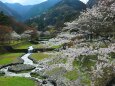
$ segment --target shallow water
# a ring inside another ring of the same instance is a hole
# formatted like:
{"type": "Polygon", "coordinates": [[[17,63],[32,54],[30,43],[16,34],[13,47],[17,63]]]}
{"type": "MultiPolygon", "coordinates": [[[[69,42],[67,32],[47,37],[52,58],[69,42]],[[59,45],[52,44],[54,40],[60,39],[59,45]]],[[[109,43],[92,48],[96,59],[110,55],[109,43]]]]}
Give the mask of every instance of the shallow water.
{"type": "MultiPolygon", "coordinates": [[[[13,76],[26,77],[31,77],[30,74],[31,71],[26,73],[19,73],[9,72],[8,69],[9,65],[8,67],[3,68],[0,70],[5,72],[5,76],[13,76]]],[[[32,53],[28,53],[21,57],[21,59],[25,62],[22,64],[32,65],[36,66],[33,62],[33,61],[28,58],[32,53]]],[[[31,45],[28,49],[29,52],[31,50],[32,52],[33,48],[31,45]]],[[[34,68],[34,70],[35,70],[35,69],[34,68]]]]}
{"type": "Polygon", "coordinates": [[[28,53],[21,57],[21,59],[25,62],[22,64],[33,65],[34,65],[33,61],[28,58],[31,54],[32,53],[28,53]]]}
{"type": "MultiPolygon", "coordinates": [[[[9,72],[8,69],[9,66],[1,69],[1,71],[4,71],[5,72],[5,76],[14,76],[23,77],[27,77],[28,79],[28,77],[38,80],[40,82],[42,82],[42,80],[37,78],[31,77],[30,73],[32,72],[39,71],[43,70],[44,68],[39,66],[39,64],[34,64],[34,63],[31,59],[27,58],[32,54],[33,47],[31,45],[28,49],[28,53],[21,57],[21,59],[25,62],[23,64],[31,65],[37,67],[35,69],[29,72],[25,73],[19,73],[9,72]]],[[[52,83],[51,84],[48,80],[47,82],[48,83],[42,86],[53,86],[52,83]]]]}

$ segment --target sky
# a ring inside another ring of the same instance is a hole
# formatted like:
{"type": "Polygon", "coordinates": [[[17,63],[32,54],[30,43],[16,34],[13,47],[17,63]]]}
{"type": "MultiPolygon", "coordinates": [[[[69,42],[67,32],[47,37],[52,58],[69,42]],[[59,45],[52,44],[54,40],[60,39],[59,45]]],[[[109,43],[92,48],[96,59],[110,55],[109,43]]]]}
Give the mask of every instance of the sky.
{"type": "MultiPolygon", "coordinates": [[[[40,3],[45,1],[47,0],[0,0],[0,1],[4,2],[13,3],[19,3],[25,5],[31,5],[40,3]]],[[[85,3],[89,0],[79,0],[85,3]]]]}

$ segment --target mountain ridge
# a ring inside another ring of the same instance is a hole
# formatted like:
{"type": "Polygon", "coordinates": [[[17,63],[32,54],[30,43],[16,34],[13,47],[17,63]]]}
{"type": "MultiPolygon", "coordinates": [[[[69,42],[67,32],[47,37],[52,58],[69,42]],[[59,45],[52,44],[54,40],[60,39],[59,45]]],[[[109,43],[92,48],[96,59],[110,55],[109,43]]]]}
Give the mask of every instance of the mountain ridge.
{"type": "Polygon", "coordinates": [[[49,0],[45,1],[39,4],[34,5],[34,6],[26,13],[29,14],[26,19],[40,15],[44,12],[46,11],[53,6],[59,2],[61,0],[49,0]]]}
{"type": "Polygon", "coordinates": [[[31,9],[33,5],[23,5],[19,3],[5,3],[8,7],[14,10],[23,17],[24,17],[25,14],[31,9]],[[17,11],[17,9],[18,9],[18,10],[17,11]]]}
{"type": "Polygon", "coordinates": [[[16,18],[17,20],[21,20],[19,19],[23,16],[20,15],[15,11],[7,6],[2,2],[0,0],[0,11],[3,11],[6,15],[16,18]]]}
{"type": "Polygon", "coordinates": [[[32,20],[27,21],[28,26],[29,25],[33,22],[37,23],[38,27],[39,27],[38,29],[40,30],[44,28],[46,28],[46,26],[52,26],[52,25],[56,27],[57,28],[63,27],[65,22],[68,22],[74,19],[79,16],[81,11],[86,10],[86,5],[82,2],[78,0],[62,0],[50,9],[44,13],[40,16],[36,18],[30,19],[32,20]]]}

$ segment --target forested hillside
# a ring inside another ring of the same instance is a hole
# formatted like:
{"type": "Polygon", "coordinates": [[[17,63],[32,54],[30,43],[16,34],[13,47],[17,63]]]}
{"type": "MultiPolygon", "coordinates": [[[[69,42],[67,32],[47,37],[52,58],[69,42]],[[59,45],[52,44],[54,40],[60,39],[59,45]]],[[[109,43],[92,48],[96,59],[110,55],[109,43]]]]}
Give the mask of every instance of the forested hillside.
{"type": "Polygon", "coordinates": [[[27,21],[27,24],[30,25],[34,22],[38,26],[38,30],[47,30],[48,25],[49,26],[53,26],[58,30],[59,30],[64,26],[64,22],[68,22],[74,20],[76,17],[77,19],[80,14],[80,12],[86,10],[86,5],[82,2],[78,0],[62,0],[50,9],[41,15],[31,19],[27,21]]]}
{"type": "Polygon", "coordinates": [[[20,20],[21,16],[15,11],[12,9],[11,9],[5,5],[5,4],[0,1],[0,12],[3,11],[6,15],[16,18],[18,20],[20,20]]]}

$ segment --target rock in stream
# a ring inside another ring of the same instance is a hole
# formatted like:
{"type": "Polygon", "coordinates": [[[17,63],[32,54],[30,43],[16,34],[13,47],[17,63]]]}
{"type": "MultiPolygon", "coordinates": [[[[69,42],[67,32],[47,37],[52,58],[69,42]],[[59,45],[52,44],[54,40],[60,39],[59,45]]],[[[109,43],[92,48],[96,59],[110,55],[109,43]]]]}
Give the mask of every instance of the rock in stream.
{"type": "Polygon", "coordinates": [[[14,65],[9,67],[8,70],[8,71],[17,73],[21,72],[28,71],[35,69],[35,67],[31,65],[21,64],[17,65],[14,65]]]}

